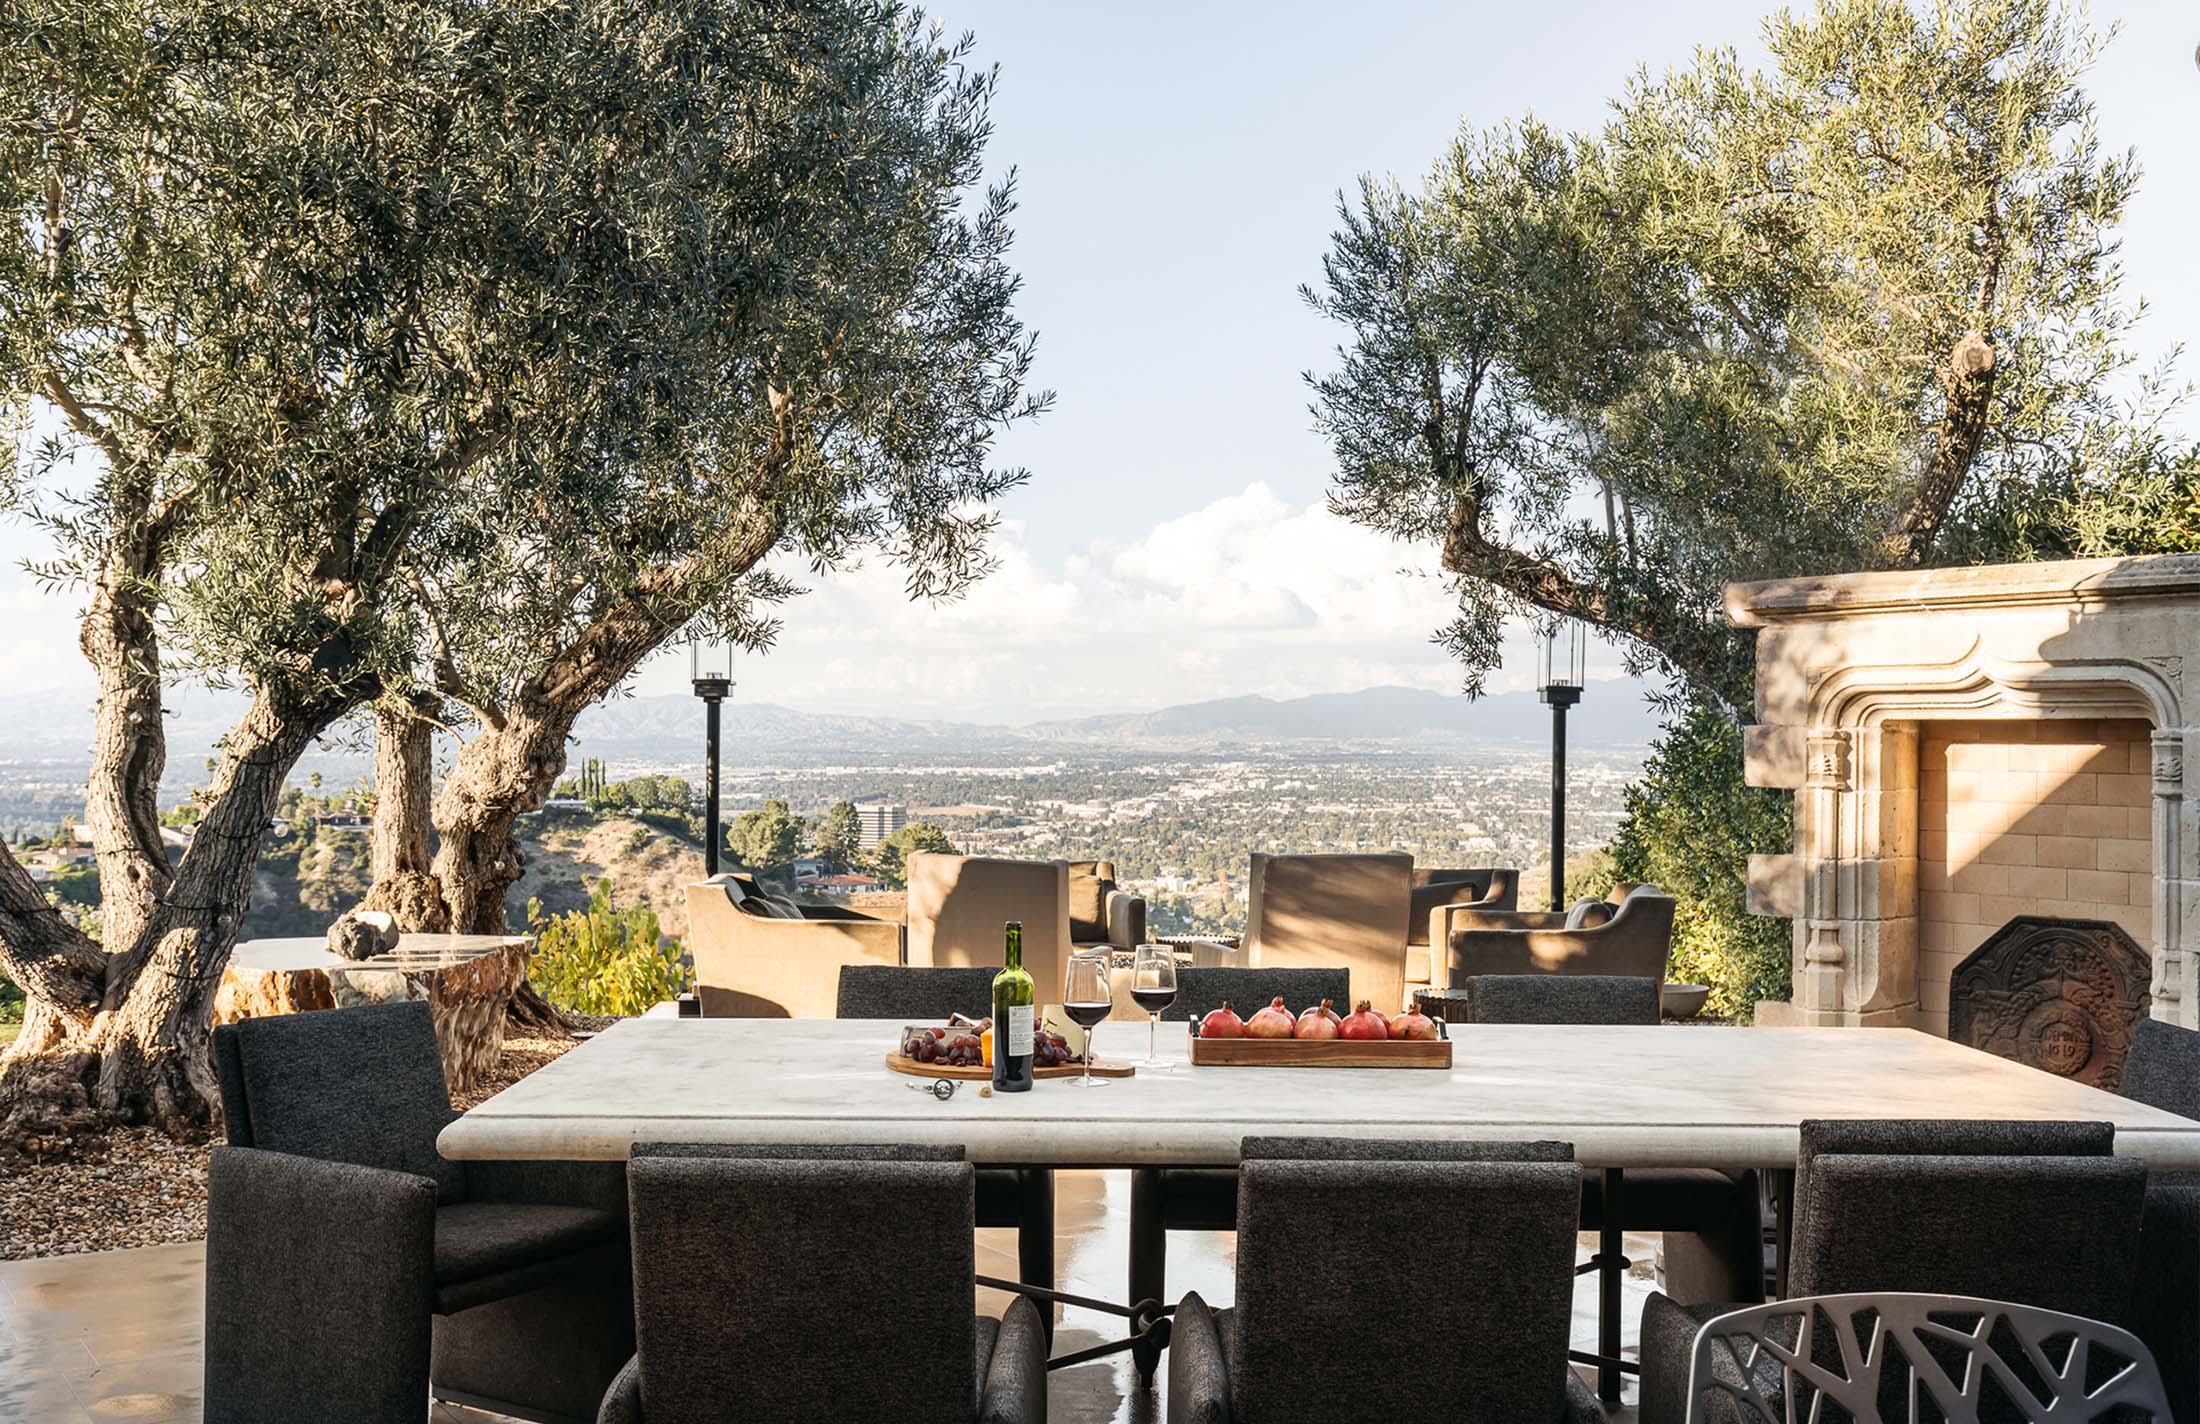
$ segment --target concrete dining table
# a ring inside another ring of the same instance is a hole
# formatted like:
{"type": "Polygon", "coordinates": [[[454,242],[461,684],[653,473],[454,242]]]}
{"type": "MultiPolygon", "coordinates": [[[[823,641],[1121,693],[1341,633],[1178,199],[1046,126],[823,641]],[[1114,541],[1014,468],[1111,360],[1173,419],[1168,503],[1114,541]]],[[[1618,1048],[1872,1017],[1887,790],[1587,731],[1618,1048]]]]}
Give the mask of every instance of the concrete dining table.
{"type": "MultiPolygon", "coordinates": [[[[1582,1164],[1604,1169],[1606,1194],[1600,1272],[1599,1388],[1610,1399],[1619,1395],[1620,1347],[1618,1197],[1630,1166],[1792,1170],[1802,1121],[1818,1118],[2109,1120],[2119,1151],[2161,1171],[2200,1171],[2200,1123],[1910,1029],[1457,1025],[1449,1070],[1258,1068],[1189,1065],[1183,1025],[1165,1025],[1160,1052],[1172,1065],[1086,1092],[1043,1080],[1031,1093],[983,1095],[973,1083],[945,1098],[909,1090],[916,1080],[883,1066],[901,1025],[890,1021],[640,1018],[620,1023],[452,1121],[438,1141],[448,1159],[624,1159],[635,1141],[770,1143],[808,1142],[961,1144],[974,1164],[1100,1168],[1235,1164],[1247,1134],[1568,1141],[1582,1164]]],[[[1108,1022],[1094,1032],[1102,1057],[1136,1059],[1147,1049],[1144,1024],[1108,1022]]]]}

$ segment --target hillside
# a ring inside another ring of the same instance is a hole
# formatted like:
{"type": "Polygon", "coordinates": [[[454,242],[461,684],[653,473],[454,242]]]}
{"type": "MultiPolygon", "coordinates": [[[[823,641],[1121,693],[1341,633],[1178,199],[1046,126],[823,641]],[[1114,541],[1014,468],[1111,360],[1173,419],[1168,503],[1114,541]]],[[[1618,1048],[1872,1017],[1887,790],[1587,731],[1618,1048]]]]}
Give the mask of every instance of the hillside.
{"type": "MultiPolygon", "coordinates": [[[[508,920],[515,928],[526,925],[528,900],[538,898],[545,915],[584,908],[596,882],[609,874],[622,906],[639,902],[657,912],[662,932],[677,939],[686,937],[684,885],[703,877],[701,849],[663,831],[625,817],[612,817],[594,825],[525,823],[520,840],[525,871],[508,898],[508,920]]],[[[303,846],[274,842],[260,861],[242,938],[319,935],[345,909],[357,903],[367,889],[367,841],[363,832],[320,830],[303,846]]]]}

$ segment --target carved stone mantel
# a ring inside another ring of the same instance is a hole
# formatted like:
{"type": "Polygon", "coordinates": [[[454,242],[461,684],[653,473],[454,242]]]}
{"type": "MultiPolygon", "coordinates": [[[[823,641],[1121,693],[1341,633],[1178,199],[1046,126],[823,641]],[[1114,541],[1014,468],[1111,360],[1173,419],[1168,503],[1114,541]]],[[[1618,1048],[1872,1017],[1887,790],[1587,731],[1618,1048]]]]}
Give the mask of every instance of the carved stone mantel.
{"type": "Polygon", "coordinates": [[[1826,576],[1728,586],[1725,603],[1731,622],[1758,630],[1756,721],[1745,741],[1749,782],[1797,792],[1793,854],[1752,857],[1752,910],[1794,917],[1794,999],[1766,1020],[1804,1024],[1907,1024],[1918,1016],[1918,727],[1937,720],[2138,719],[2151,725],[2152,1013],[2173,1022],[2200,1027],[2200,1005],[2186,995],[2200,950],[2200,803],[2190,743],[2200,712],[2187,697],[2185,659],[2200,647],[2200,554],[1826,576]]]}

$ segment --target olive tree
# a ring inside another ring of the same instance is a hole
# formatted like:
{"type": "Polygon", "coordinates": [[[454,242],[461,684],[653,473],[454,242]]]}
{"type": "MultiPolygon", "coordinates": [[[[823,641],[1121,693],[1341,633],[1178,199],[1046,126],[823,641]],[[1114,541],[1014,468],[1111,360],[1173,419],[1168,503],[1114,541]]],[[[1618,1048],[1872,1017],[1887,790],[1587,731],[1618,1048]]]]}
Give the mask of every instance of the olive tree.
{"type": "Polygon", "coordinates": [[[1509,616],[1578,616],[1622,644],[1634,661],[1741,706],[1750,694],[1750,643],[1721,617],[1720,587],[1732,579],[2159,546],[2116,514],[2132,489],[2189,509],[2200,461],[2158,424],[2177,391],[2131,366],[2115,230],[2138,173],[2132,156],[2101,151],[2082,78],[2102,39],[2056,0],[1829,0],[1765,23],[1769,66],[1755,71],[1722,49],[1663,79],[1638,78],[1599,132],[1567,134],[1532,121],[1463,135],[1417,191],[1369,180],[1347,206],[1314,305],[1349,328],[1335,369],[1312,379],[1315,415],[1335,445],[1337,509],[1378,529],[1437,544],[1461,594],[1461,616],[1445,635],[1479,686],[1509,616]]]}
{"type": "MultiPolygon", "coordinates": [[[[810,164],[859,189],[867,167],[903,159],[839,142],[867,72],[848,55],[887,44],[916,63],[946,63],[910,18],[885,5],[694,0],[639,9],[592,0],[482,7],[445,0],[223,0],[185,5],[27,0],[0,18],[0,378],[16,421],[6,495],[52,535],[43,574],[83,596],[82,648],[100,683],[86,816],[100,864],[105,909],[97,938],[75,931],[0,849],[0,970],[27,990],[27,1025],[0,1065],[0,1137],[33,1150],[94,1117],[201,1125],[213,1111],[206,1043],[212,1000],[247,901],[254,858],[290,767],[318,735],[366,706],[420,694],[413,672],[437,610],[420,596],[460,550],[508,541],[488,562],[547,552],[546,587],[621,565],[619,523],[572,540],[573,513],[636,519],[732,505],[752,529],[804,518],[805,500],[774,485],[713,485],[724,472],[785,468],[727,408],[790,399],[715,336],[769,321],[789,348],[816,349],[782,292],[788,248],[835,239],[791,229],[821,214],[779,195],[810,164]],[[171,868],[157,833],[164,695],[179,675],[243,687],[251,707],[225,739],[190,850],[171,868]],[[611,495],[634,458],[684,472],[650,508],[611,495]]],[[[625,563],[635,597],[605,628],[664,616],[656,597],[680,578],[625,563]]],[[[741,553],[724,520],[696,525],[694,561],[741,553]]],[[[574,676],[589,677],[607,638],[570,651],[574,676]]]]}
{"type": "MultiPolygon", "coordinates": [[[[414,591],[424,632],[418,685],[442,700],[464,740],[432,807],[435,852],[429,874],[376,885],[370,897],[414,923],[482,933],[505,929],[506,892],[521,873],[515,819],[541,805],[563,773],[574,722],[669,640],[702,631],[761,646],[774,635],[773,604],[796,590],[780,566],[825,570],[870,553],[901,564],[912,596],[948,597],[986,570],[992,501],[1024,476],[987,462],[995,434],[1046,403],[1025,389],[1032,343],[1011,309],[1018,282],[1007,264],[1011,189],[980,187],[994,74],[966,67],[966,43],[941,46],[916,14],[855,5],[827,43],[806,42],[816,61],[771,88],[749,93],[669,69],[634,75],[626,102],[658,132],[676,134],[627,194],[680,181],[704,231],[692,249],[666,253],[662,357],[636,374],[631,427],[597,443],[550,500],[530,480],[477,482],[460,518],[442,522],[414,591]]],[[[386,828],[394,844],[418,845],[426,836],[419,820],[386,828]]],[[[756,62],[738,46],[722,62],[756,62]]]]}

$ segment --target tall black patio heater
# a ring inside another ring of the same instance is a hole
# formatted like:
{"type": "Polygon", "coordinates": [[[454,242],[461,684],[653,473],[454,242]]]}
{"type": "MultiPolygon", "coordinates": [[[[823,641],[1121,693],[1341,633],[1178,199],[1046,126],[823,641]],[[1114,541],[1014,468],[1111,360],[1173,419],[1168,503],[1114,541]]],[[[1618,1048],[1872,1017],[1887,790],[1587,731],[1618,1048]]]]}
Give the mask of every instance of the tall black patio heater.
{"type": "Polygon", "coordinates": [[[1537,682],[1540,699],[1551,707],[1553,721],[1551,803],[1551,910],[1565,912],[1566,717],[1568,709],[1581,701],[1585,678],[1585,636],[1583,626],[1574,619],[1558,619],[1539,633],[1537,682]]]}
{"type": "Polygon", "coordinates": [[[732,692],[733,643],[726,638],[698,636],[691,642],[691,681],[695,694],[706,703],[705,865],[707,877],[719,873],[721,837],[720,828],[720,750],[721,704],[732,692]]]}

